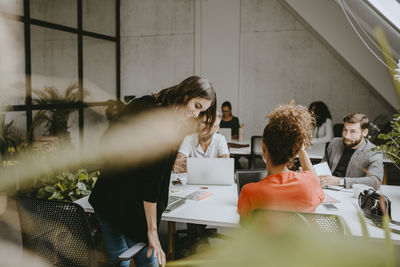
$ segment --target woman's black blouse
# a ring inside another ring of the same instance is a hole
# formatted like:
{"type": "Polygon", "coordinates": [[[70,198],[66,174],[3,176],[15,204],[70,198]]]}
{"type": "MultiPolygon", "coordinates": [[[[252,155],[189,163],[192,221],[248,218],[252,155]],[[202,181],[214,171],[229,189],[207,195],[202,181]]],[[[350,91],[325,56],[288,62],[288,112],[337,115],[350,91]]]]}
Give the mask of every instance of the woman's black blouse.
{"type": "MultiPolygon", "coordinates": [[[[168,200],[169,186],[171,170],[177,153],[177,148],[171,148],[169,153],[159,158],[148,163],[129,167],[111,166],[111,164],[105,164],[101,171],[95,186],[89,198],[89,203],[93,206],[95,213],[110,224],[117,230],[126,235],[136,242],[148,242],[147,237],[147,224],[144,210],[143,201],[157,203],[157,222],[159,226],[162,214],[167,206],[168,200]]],[[[124,118],[137,115],[145,111],[149,111],[162,108],[156,104],[152,96],[145,96],[134,100],[128,104],[121,118],[112,123],[106,133],[115,126],[124,123],[124,118]]],[[[135,138],[133,134],[132,139],[135,138]]]]}
{"type": "Polygon", "coordinates": [[[239,123],[239,119],[237,117],[233,116],[233,117],[230,121],[226,121],[222,120],[220,122],[220,128],[230,128],[232,129],[231,133],[232,137],[234,135],[238,135],[239,133],[240,124],[239,123]]]}

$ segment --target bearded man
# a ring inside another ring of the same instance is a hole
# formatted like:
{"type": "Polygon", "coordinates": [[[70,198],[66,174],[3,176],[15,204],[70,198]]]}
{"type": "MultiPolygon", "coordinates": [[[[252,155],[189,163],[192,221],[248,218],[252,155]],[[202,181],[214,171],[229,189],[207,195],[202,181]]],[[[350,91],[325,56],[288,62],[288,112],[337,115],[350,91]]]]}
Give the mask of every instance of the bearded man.
{"type": "Polygon", "coordinates": [[[342,186],[346,188],[351,188],[353,184],[363,184],[368,185],[376,189],[380,187],[383,176],[383,157],[381,153],[371,151],[372,148],[376,146],[366,139],[368,132],[369,120],[365,114],[358,113],[349,113],[343,118],[344,126],[342,134],[342,138],[334,138],[330,143],[328,147],[323,161],[327,161],[333,175],[321,175],[320,177],[322,186],[334,185],[338,186],[342,186]]]}

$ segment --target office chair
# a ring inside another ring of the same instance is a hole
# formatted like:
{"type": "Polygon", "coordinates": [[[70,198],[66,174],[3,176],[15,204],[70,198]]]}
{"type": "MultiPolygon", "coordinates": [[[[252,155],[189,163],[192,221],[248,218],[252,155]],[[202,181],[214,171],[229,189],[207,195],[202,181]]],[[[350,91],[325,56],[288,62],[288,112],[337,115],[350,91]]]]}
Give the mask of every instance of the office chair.
{"type": "Polygon", "coordinates": [[[256,209],[253,213],[253,219],[260,219],[266,221],[275,220],[282,223],[286,223],[290,224],[295,225],[301,224],[311,228],[317,229],[323,232],[327,233],[331,233],[345,235],[351,234],[350,230],[344,220],[338,215],[329,214],[311,213],[290,211],[274,210],[256,209]]]}
{"type": "Polygon", "coordinates": [[[243,186],[249,183],[253,183],[257,182],[261,180],[267,176],[267,170],[265,169],[251,169],[247,170],[237,170],[236,173],[236,178],[238,195],[239,197],[243,186]]]}
{"type": "Polygon", "coordinates": [[[265,163],[262,160],[262,146],[261,144],[263,136],[252,136],[251,139],[251,153],[249,159],[249,168],[251,169],[255,169],[257,165],[258,166],[265,167],[265,163]],[[256,164],[258,158],[259,161],[261,159],[262,164],[256,164]]]}
{"type": "MultiPolygon", "coordinates": [[[[57,266],[109,266],[109,264],[102,263],[98,263],[96,254],[94,241],[85,212],[82,207],[74,203],[17,196],[17,206],[21,228],[23,246],[24,250],[28,250],[36,256],[38,256],[52,265],[57,266]]],[[[146,246],[144,243],[138,243],[120,255],[114,266],[118,266],[121,261],[130,259],[146,246]]]]}

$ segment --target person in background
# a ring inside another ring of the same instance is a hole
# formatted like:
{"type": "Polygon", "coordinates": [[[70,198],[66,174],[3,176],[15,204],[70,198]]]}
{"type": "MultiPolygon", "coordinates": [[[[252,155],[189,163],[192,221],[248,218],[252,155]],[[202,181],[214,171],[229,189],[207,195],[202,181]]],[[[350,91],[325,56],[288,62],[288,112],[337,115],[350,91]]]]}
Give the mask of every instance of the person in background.
{"type": "Polygon", "coordinates": [[[238,204],[238,210],[242,222],[251,216],[254,210],[258,209],[289,210],[307,212],[313,212],[316,208],[324,199],[324,193],[322,190],[319,179],[315,173],[309,158],[305,150],[309,146],[311,139],[311,132],[313,125],[313,120],[312,116],[306,107],[289,104],[276,108],[268,117],[269,121],[264,130],[262,144],[263,158],[267,165],[268,175],[262,180],[256,183],[250,183],[244,186],[239,197],[238,204]],[[297,154],[299,156],[302,172],[295,172],[288,170],[297,154]]]}
{"type": "Polygon", "coordinates": [[[324,175],[320,176],[322,185],[327,186],[331,185],[338,186],[342,186],[346,188],[351,188],[353,184],[365,184],[377,189],[380,187],[383,177],[383,153],[371,151],[371,149],[375,147],[366,137],[368,133],[369,120],[365,114],[356,112],[347,114],[343,119],[344,125],[342,134],[342,138],[334,138],[330,143],[327,149],[323,162],[327,161],[333,175],[324,175]]]}
{"type": "Polygon", "coordinates": [[[312,133],[313,137],[312,144],[328,143],[332,140],[333,136],[333,132],[332,117],[327,106],[326,106],[324,102],[320,101],[312,102],[309,107],[309,111],[313,114],[316,120],[315,126],[312,133]]]}
{"type": "MultiPolygon", "coordinates": [[[[118,256],[136,243],[143,242],[149,245],[134,257],[135,266],[164,266],[166,261],[164,252],[161,246],[158,235],[158,228],[161,220],[161,216],[167,206],[169,190],[170,175],[177,152],[177,148],[170,147],[168,153],[164,153],[141,164],[130,164],[126,166],[116,166],[117,162],[106,162],[89,198],[89,202],[93,207],[99,222],[111,262],[114,263],[118,256]]],[[[116,141],[112,138],[115,133],[115,129],[119,129],[126,124],[136,122],[131,118],[136,118],[144,113],[164,110],[168,107],[177,110],[179,128],[185,127],[190,119],[205,115],[208,124],[212,125],[215,121],[216,107],[216,95],[212,85],[207,79],[196,76],[191,76],[174,86],[162,90],[156,94],[136,98],[127,105],[121,115],[114,120],[103,136],[102,144],[116,141]],[[183,110],[185,114],[180,114],[178,110],[183,110]]],[[[155,116],[152,128],[160,127],[159,122],[155,116]]],[[[129,261],[123,261],[120,266],[129,266],[129,261]]],[[[131,151],[132,155],[141,151],[131,151]]],[[[157,140],[159,146],[165,145],[157,140]]]]}
{"type": "Polygon", "coordinates": [[[219,125],[221,129],[222,128],[230,128],[231,130],[232,139],[239,139],[239,130],[240,126],[238,118],[232,115],[232,107],[230,102],[229,101],[225,101],[222,105],[221,110],[222,108],[222,119],[219,125]]]}
{"type": "Polygon", "coordinates": [[[229,158],[229,151],[227,143],[225,137],[217,132],[219,129],[219,119],[217,119],[211,127],[207,124],[207,119],[205,115],[201,119],[199,129],[200,132],[189,135],[185,137],[180,147],[172,170],[176,173],[184,173],[188,172],[186,167],[187,157],[214,158],[229,158]]]}

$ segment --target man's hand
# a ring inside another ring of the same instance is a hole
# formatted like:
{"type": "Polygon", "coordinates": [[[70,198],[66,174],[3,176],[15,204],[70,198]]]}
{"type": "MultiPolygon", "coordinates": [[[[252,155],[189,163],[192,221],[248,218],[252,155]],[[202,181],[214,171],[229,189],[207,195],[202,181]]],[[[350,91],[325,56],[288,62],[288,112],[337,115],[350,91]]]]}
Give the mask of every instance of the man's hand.
{"type": "Polygon", "coordinates": [[[327,175],[321,175],[319,176],[321,183],[321,185],[324,186],[332,185],[337,186],[339,185],[340,178],[335,176],[327,175]]]}
{"type": "Polygon", "coordinates": [[[147,232],[149,244],[147,255],[148,258],[150,258],[153,250],[154,250],[154,257],[157,257],[159,264],[159,265],[164,266],[165,266],[166,262],[166,257],[164,251],[163,251],[159,241],[158,234],[156,230],[151,230],[147,232]]]}

